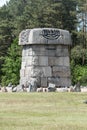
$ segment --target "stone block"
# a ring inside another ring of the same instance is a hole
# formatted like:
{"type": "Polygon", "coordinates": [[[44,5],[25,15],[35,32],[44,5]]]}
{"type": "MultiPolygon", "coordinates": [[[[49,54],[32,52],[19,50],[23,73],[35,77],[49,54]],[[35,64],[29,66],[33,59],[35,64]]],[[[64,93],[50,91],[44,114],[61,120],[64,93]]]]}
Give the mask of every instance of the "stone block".
{"type": "Polygon", "coordinates": [[[71,43],[71,38],[69,32],[70,31],[60,29],[52,28],[37,28],[33,29],[27,29],[22,31],[19,36],[19,45],[35,44],[61,44],[70,45],[71,43]]]}
{"type": "Polygon", "coordinates": [[[64,64],[64,57],[58,57],[58,59],[57,57],[55,61],[56,63],[55,64],[59,66],[63,66],[64,64]]]}
{"type": "Polygon", "coordinates": [[[26,77],[21,77],[20,81],[20,85],[25,84],[26,84],[27,80],[26,81],[26,77]]]}
{"type": "Polygon", "coordinates": [[[21,67],[21,69],[25,69],[26,65],[26,62],[22,62],[21,67]]]}
{"type": "Polygon", "coordinates": [[[55,56],[56,54],[55,50],[47,50],[47,55],[50,56],[55,56]]]}
{"type": "Polygon", "coordinates": [[[27,68],[26,66],[25,73],[26,77],[28,74],[28,76],[32,76],[33,71],[33,67],[32,66],[28,66],[27,68]]]}
{"type": "Polygon", "coordinates": [[[30,77],[41,77],[43,74],[41,67],[29,66],[31,67],[27,67],[25,73],[27,75],[30,77]]]}
{"type": "Polygon", "coordinates": [[[48,57],[48,65],[50,66],[54,66],[55,64],[56,57],[48,57]]]}
{"type": "Polygon", "coordinates": [[[61,85],[62,86],[67,87],[71,86],[71,80],[68,76],[68,78],[62,78],[60,79],[61,85]]]}
{"type": "Polygon", "coordinates": [[[48,88],[48,92],[55,92],[56,91],[56,87],[55,84],[49,83],[48,88]]]}
{"type": "Polygon", "coordinates": [[[48,66],[48,57],[46,56],[39,56],[39,66],[48,66]]]}
{"type": "Polygon", "coordinates": [[[26,49],[24,47],[22,50],[22,56],[25,57],[26,55],[26,49]]]}
{"type": "Polygon", "coordinates": [[[22,56],[25,56],[23,57],[30,55],[28,54],[32,55],[32,48],[30,48],[29,44],[28,46],[24,45],[22,51],[22,56]]]}
{"type": "Polygon", "coordinates": [[[57,45],[56,54],[56,56],[65,57],[65,56],[69,56],[68,47],[68,46],[61,45],[57,45]]]}
{"type": "Polygon", "coordinates": [[[61,86],[60,79],[60,77],[49,77],[48,80],[48,84],[51,84],[49,83],[55,84],[56,87],[59,86],[57,87],[61,86]]]}
{"type": "Polygon", "coordinates": [[[31,50],[32,51],[28,51],[28,56],[33,56],[33,51],[31,50]]]}
{"type": "Polygon", "coordinates": [[[47,87],[47,78],[41,77],[41,87],[47,87]]]}
{"type": "Polygon", "coordinates": [[[26,64],[29,57],[27,56],[23,56],[22,59],[23,64],[25,61],[26,66],[28,65],[26,64]]]}
{"type": "Polygon", "coordinates": [[[22,62],[26,62],[26,60],[25,56],[22,56],[22,60],[21,64],[22,66],[22,62]]]}
{"type": "Polygon", "coordinates": [[[51,67],[38,67],[32,66],[34,67],[30,66],[32,67],[27,67],[25,71],[25,75],[27,75],[31,77],[48,77],[52,76],[51,67]]]}
{"type": "Polygon", "coordinates": [[[25,69],[21,69],[20,72],[20,77],[25,77],[25,69]]]}
{"type": "Polygon", "coordinates": [[[53,66],[53,70],[52,73],[53,71],[52,76],[57,77],[70,77],[70,68],[68,67],[64,67],[58,66],[60,67],[55,66],[54,68],[53,66]]]}
{"type": "Polygon", "coordinates": [[[68,55],[67,57],[48,57],[48,65],[51,66],[70,66],[69,59],[68,55]]]}
{"type": "Polygon", "coordinates": [[[25,56],[26,62],[27,67],[32,65],[32,56],[28,56],[27,59],[25,56]]]}
{"type": "Polygon", "coordinates": [[[56,50],[57,46],[56,48],[57,45],[45,45],[45,49],[47,56],[55,56],[56,54],[56,50]]]}
{"type": "Polygon", "coordinates": [[[36,81],[37,83],[37,87],[41,87],[41,81],[40,77],[29,77],[27,85],[28,84],[32,82],[32,81],[36,81]]]}
{"type": "Polygon", "coordinates": [[[67,87],[71,85],[71,81],[70,78],[66,78],[54,77],[50,77],[52,78],[48,78],[48,84],[51,83],[55,84],[56,87],[67,87]]]}
{"type": "Polygon", "coordinates": [[[68,55],[66,58],[65,56],[63,60],[64,62],[64,66],[70,66],[70,63],[68,55]]]}
{"type": "Polygon", "coordinates": [[[26,61],[27,66],[32,66],[30,65],[35,66],[39,65],[39,57],[37,56],[28,56],[28,59],[26,61]]]}
{"type": "Polygon", "coordinates": [[[67,46],[63,46],[63,52],[64,56],[68,56],[69,58],[69,47],[67,46]]]}
{"type": "Polygon", "coordinates": [[[43,56],[48,55],[45,53],[47,53],[45,49],[44,45],[42,45],[38,47],[36,45],[32,45],[32,55],[35,56],[43,56]]]}
{"type": "Polygon", "coordinates": [[[41,76],[46,77],[51,77],[52,75],[52,71],[50,66],[48,67],[42,67],[42,68],[43,75],[41,76]]]}
{"type": "Polygon", "coordinates": [[[65,57],[48,57],[48,64],[49,66],[69,66],[68,58],[65,57]],[[67,61],[66,61],[67,60],[67,61]],[[67,63],[66,63],[67,62],[67,63]]]}
{"type": "Polygon", "coordinates": [[[56,50],[55,52],[56,46],[57,45],[37,45],[40,47],[38,47],[35,45],[30,46],[32,47],[32,56],[55,56],[56,54],[56,50]]]}

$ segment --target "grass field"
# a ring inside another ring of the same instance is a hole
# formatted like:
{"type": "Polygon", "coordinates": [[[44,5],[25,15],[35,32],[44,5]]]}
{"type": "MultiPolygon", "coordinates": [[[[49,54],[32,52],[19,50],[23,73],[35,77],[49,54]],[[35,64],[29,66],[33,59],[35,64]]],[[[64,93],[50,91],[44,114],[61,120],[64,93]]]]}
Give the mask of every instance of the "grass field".
{"type": "Polygon", "coordinates": [[[0,130],[87,130],[87,104],[83,103],[86,99],[87,101],[87,93],[0,93],[0,130]]]}

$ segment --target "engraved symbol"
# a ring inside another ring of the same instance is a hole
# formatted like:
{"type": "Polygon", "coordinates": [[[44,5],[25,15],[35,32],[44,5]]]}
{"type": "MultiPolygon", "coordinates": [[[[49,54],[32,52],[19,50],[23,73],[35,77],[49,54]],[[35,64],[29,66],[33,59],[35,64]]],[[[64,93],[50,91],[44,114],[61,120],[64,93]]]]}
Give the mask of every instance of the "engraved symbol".
{"type": "Polygon", "coordinates": [[[60,31],[58,30],[52,30],[44,29],[42,32],[42,36],[47,39],[52,40],[58,39],[60,36],[60,31]]]}
{"type": "Polygon", "coordinates": [[[30,31],[29,29],[25,29],[27,30],[23,30],[20,35],[21,39],[21,43],[28,43],[28,39],[30,31]]]}

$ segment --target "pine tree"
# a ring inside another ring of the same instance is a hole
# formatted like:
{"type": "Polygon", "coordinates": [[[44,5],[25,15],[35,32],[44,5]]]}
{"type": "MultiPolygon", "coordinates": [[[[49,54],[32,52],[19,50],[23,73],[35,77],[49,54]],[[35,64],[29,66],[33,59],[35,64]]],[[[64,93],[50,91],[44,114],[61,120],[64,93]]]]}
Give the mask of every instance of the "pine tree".
{"type": "Polygon", "coordinates": [[[78,9],[78,16],[77,14],[78,18],[78,25],[80,37],[78,37],[80,40],[80,44],[81,44],[83,48],[87,48],[87,0],[82,0],[84,1],[79,0],[78,9]]]}
{"type": "Polygon", "coordinates": [[[19,83],[19,76],[20,72],[19,74],[20,69],[21,59],[20,53],[21,51],[18,45],[18,41],[16,38],[13,43],[12,43],[10,48],[8,50],[8,54],[5,58],[5,59],[2,70],[3,74],[2,79],[2,84],[4,85],[8,85],[11,81],[11,83],[16,85],[17,84],[19,83]]]}

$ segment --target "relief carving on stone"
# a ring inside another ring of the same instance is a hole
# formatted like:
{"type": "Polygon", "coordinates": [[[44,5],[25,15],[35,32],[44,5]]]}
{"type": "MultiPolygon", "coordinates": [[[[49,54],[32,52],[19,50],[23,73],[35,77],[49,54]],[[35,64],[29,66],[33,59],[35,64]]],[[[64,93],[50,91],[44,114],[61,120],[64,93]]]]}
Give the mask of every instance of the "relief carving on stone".
{"type": "Polygon", "coordinates": [[[55,40],[59,38],[60,36],[60,31],[58,30],[53,29],[47,30],[49,29],[44,29],[43,28],[42,33],[41,35],[45,38],[51,40],[55,40]]]}
{"type": "Polygon", "coordinates": [[[20,43],[21,43],[25,44],[28,43],[29,33],[30,33],[30,29],[25,29],[27,30],[22,31],[20,35],[20,43]]]}

